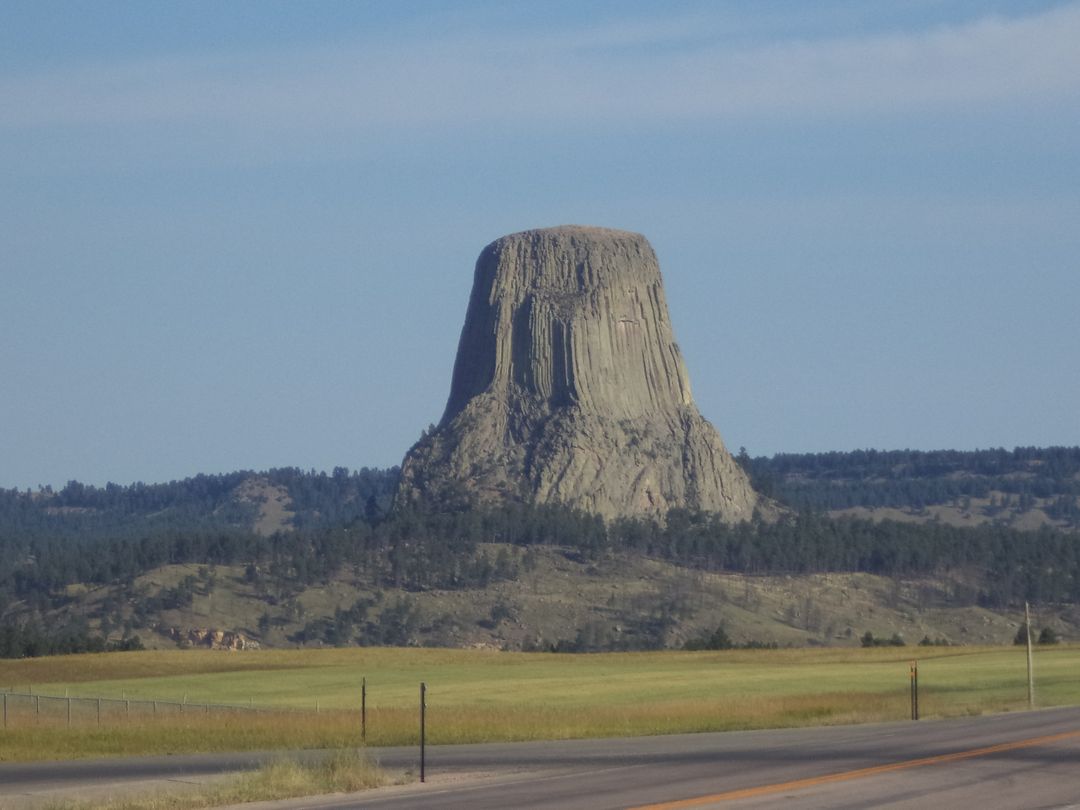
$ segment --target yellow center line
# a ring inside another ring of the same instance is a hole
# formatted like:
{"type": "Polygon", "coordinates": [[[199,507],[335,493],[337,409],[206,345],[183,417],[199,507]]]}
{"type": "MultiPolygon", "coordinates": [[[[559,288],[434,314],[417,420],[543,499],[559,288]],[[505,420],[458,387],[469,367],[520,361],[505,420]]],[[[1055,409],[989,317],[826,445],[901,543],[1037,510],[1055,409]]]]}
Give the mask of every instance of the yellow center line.
{"type": "Polygon", "coordinates": [[[681,800],[639,806],[629,810],[675,810],[697,807],[723,801],[758,797],[781,792],[846,781],[919,767],[963,760],[1008,751],[1049,744],[1074,737],[1080,736],[1080,731],[1071,731],[975,749],[870,767],[820,776],[735,790],[681,800]]]}

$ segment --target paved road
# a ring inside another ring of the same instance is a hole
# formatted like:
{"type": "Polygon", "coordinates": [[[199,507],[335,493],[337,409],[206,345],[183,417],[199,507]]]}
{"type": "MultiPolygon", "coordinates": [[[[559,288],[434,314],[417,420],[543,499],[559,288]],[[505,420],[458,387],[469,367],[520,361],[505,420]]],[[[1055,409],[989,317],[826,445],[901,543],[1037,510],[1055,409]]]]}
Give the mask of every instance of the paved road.
{"type": "MultiPolygon", "coordinates": [[[[428,748],[428,783],[352,795],[274,803],[263,807],[376,808],[380,810],[475,808],[560,809],[648,808],[655,810],[719,807],[859,808],[864,807],[1035,808],[1080,806],[1080,707],[956,720],[643,738],[428,748]]],[[[0,807],[27,806],[25,797],[85,783],[115,785],[130,780],[172,779],[184,781],[257,765],[260,755],[180,757],[74,763],[0,764],[0,807]]],[[[389,768],[416,767],[416,749],[380,749],[372,753],[389,768]]]]}

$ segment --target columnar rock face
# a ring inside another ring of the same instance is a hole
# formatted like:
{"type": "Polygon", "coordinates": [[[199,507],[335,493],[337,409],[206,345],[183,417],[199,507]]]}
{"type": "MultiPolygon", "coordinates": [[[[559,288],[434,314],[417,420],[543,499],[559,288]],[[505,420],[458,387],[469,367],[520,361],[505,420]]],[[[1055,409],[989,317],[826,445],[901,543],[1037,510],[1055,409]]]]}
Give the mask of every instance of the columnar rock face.
{"type": "Polygon", "coordinates": [[[711,511],[731,520],[750,519],[757,499],[743,471],[727,452],[717,431],[700,415],[693,401],[687,370],[673,336],[657,260],[645,237],[634,233],[589,227],[566,226],[522,232],[501,238],[484,249],[477,262],[472,292],[458,349],[448,404],[438,427],[410,449],[402,465],[399,501],[482,503],[503,500],[537,503],[557,502],[607,516],[661,515],[674,506],[711,511]]]}

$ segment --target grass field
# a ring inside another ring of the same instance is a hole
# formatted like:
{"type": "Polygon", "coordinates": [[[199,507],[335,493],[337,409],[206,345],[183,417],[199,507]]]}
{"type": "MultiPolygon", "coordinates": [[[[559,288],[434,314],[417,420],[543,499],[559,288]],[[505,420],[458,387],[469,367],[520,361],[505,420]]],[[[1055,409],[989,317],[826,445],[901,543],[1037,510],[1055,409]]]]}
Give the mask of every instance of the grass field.
{"type": "MultiPolygon", "coordinates": [[[[509,653],[481,650],[399,649],[369,648],[228,652],[196,651],[143,652],[0,661],[0,688],[54,695],[246,704],[250,701],[272,711],[105,718],[101,723],[66,724],[14,713],[0,739],[0,760],[225,750],[340,747],[359,744],[360,679],[368,681],[368,745],[412,744],[418,737],[418,683],[428,683],[428,742],[446,743],[650,734],[895,720],[909,717],[909,662],[918,657],[922,717],[949,716],[1026,708],[1026,657],[1021,647],[954,648],[798,649],[688,653],[672,652],[573,655],[509,653]]],[[[1038,706],[1080,703],[1080,645],[1037,649],[1035,664],[1038,706]]]]}

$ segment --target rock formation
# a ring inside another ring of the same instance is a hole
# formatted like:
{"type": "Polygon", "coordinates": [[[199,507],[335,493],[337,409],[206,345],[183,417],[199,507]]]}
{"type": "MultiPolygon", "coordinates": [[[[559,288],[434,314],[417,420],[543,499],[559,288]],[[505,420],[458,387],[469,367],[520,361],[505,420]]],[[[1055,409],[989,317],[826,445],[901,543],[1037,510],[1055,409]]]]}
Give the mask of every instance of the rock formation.
{"type": "Polygon", "coordinates": [[[207,628],[190,628],[186,630],[176,627],[168,628],[167,635],[183,647],[207,647],[211,649],[228,650],[232,651],[258,649],[260,646],[258,642],[237,631],[223,630],[207,628]]]}
{"type": "Polygon", "coordinates": [[[692,398],[687,370],[673,336],[657,260],[645,237],[634,233],[589,227],[566,226],[512,234],[491,243],[480,255],[456,359],[448,403],[440,423],[408,452],[402,466],[398,502],[481,503],[506,499],[530,503],[560,503],[608,516],[662,515],[674,506],[715,512],[732,521],[750,518],[757,500],[745,474],[728,453],[717,431],[700,415],[692,398]]]}

